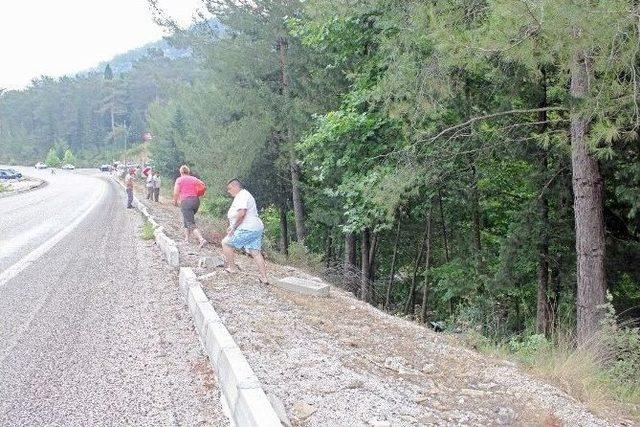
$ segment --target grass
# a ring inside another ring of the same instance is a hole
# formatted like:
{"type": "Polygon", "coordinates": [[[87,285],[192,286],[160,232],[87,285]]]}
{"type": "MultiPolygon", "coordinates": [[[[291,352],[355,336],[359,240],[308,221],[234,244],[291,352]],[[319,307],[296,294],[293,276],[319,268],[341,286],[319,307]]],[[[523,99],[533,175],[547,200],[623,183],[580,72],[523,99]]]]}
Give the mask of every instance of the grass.
{"type": "Polygon", "coordinates": [[[640,357],[634,344],[629,348],[633,348],[634,354],[627,355],[627,362],[618,350],[638,338],[638,332],[628,328],[615,327],[614,330],[606,328],[585,345],[578,347],[573,332],[558,332],[552,342],[539,335],[532,335],[521,341],[510,340],[498,343],[493,343],[476,333],[466,334],[465,342],[482,353],[498,358],[514,361],[535,376],[555,385],[593,410],[640,421],[640,383],[637,379],[637,369],[632,361],[640,357]],[[620,347],[619,342],[626,343],[620,347]]]}
{"type": "Polygon", "coordinates": [[[0,183],[0,193],[4,192],[8,192],[10,189],[10,187],[9,186],[2,183],[0,183]]]}
{"type": "Polygon", "coordinates": [[[140,237],[144,240],[153,240],[154,238],[154,231],[155,229],[153,225],[145,218],[145,220],[141,228],[141,233],[140,237]]]}

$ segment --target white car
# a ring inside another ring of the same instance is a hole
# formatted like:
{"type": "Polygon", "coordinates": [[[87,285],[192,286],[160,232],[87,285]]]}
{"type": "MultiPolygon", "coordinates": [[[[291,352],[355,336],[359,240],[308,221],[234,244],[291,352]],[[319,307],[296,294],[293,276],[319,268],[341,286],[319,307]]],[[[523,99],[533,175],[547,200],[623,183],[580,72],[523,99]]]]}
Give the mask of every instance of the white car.
{"type": "Polygon", "coordinates": [[[71,164],[66,164],[62,166],[62,169],[67,170],[75,170],[75,166],[71,164]]]}
{"type": "Polygon", "coordinates": [[[35,168],[38,169],[46,169],[47,167],[47,165],[45,163],[39,162],[35,164],[35,168]]]}

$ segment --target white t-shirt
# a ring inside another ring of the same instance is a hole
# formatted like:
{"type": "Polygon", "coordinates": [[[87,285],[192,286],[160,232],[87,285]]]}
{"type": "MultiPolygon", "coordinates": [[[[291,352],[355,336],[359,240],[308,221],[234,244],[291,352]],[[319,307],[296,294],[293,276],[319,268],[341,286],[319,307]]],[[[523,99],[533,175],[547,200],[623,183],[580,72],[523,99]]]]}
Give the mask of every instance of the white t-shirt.
{"type": "Polygon", "coordinates": [[[231,226],[235,226],[235,218],[239,209],[246,209],[246,213],[244,219],[237,228],[239,229],[251,231],[259,231],[264,229],[264,225],[258,215],[255,199],[247,190],[243,189],[235,196],[227,215],[231,226]]]}

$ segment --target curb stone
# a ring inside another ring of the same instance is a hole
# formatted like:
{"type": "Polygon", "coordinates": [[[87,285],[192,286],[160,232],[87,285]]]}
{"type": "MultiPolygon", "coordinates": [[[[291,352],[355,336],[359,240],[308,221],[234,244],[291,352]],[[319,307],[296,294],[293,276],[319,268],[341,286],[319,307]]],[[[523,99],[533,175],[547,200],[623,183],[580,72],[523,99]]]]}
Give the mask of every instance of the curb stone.
{"type": "Polygon", "coordinates": [[[259,427],[282,427],[281,421],[262,388],[258,379],[233,338],[230,334],[203,291],[192,269],[188,267],[180,267],[179,286],[191,313],[203,346],[218,377],[224,403],[228,409],[233,423],[237,426],[259,427]]]}
{"type": "MultiPolygon", "coordinates": [[[[154,226],[154,236],[156,244],[160,249],[166,260],[169,265],[174,268],[179,268],[179,261],[180,257],[178,248],[175,242],[164,233],[163,227],[159,226],[159,225],[148,211],[147,207],[134,195],[133,198],[133,206],[144,215],[147,220],[154,226]]],[[[126,187],[116,178],[113,179],[123,188],[126,187]]]]}

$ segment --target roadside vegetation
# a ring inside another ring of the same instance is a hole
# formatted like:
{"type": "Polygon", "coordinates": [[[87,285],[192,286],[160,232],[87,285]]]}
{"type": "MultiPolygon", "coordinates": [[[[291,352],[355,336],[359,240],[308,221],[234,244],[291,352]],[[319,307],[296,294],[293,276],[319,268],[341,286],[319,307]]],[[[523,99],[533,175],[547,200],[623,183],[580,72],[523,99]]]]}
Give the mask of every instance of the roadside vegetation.
{"type": "Polygon", "coordinates": [[[144,217],[144,222],[142,226],[141,225],[140,237],[144,240],[152,240],[155,238],[154,233],[155,229],[152,223],[150,222],[145,218],[144,217]]]}
{"type": "Polygon", "coordinates": [[[0,138],[9,159],[28,159],[48,153],[51,138],[60,139],[85,161],[117,159],[126,142],[145,154],[165,178],[174,178],[179,165],[186,163],[209,185],[201,210],[213,218],[224,218],[229,203],[223,188],[229,178],[240,177],[258,201],[266,228],[266,249],[271,259],[307,267],[376,307],[429,326],[466,335],[476,348],[513,357],[586,401],[605,399],[638,408],[638,335],[640,312],[640,184],[638,6],[632,0],[574,1],[469,0],[436,2],[383,0],[346,2],[335,0],[203,0],[203,5],[215,18],[182,30],[151,1],[157,20],[173,31],[173,44],[188,49],[190,55],[173,61],[155,49],[120,75],[110,70],[61,81],[43,78],[27,91],[3,93],[0,108],[4,120],[0,138]],[[30,111],[53,112],[37,115],[50,123],[32,122],[30,111]],[[154,137],[149,143],[139,144],[146,130],[154,137]]]}

